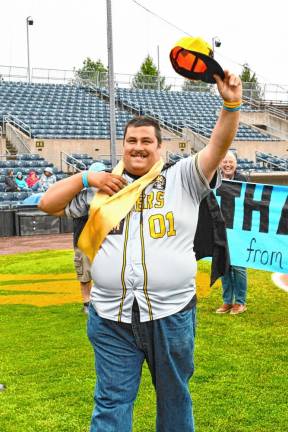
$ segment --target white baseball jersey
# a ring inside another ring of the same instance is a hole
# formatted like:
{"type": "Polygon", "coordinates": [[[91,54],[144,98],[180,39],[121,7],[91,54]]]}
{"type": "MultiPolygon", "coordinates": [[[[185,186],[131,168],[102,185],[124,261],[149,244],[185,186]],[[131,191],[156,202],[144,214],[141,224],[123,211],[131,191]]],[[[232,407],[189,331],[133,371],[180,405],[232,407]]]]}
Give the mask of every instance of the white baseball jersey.
{"type": "MultiPolygon", "coordinates": [[[[99,316],[115,321],[131,323],[132,305],[135,297],[139,306],[141,322],[165,317],[173,314],[184,308],[196,293],[195,280],[197,265],[193,248],[193,244],[198,218],[199,203],[208,193],[210,188],[198,164],[198,157],[192,156],[181,160],[161,173],[145,190],[128,215],[107,236],[92,263],[91,270],[93,285],[91,292],[91,301],[99,316]]],[[[66,208],[66,216],[78,217],[83,216],[87,211],[95,190],[82,190],[66,208]]],[[[123,174],[128,183],[134,181],[129,175],[123,174]]]]}

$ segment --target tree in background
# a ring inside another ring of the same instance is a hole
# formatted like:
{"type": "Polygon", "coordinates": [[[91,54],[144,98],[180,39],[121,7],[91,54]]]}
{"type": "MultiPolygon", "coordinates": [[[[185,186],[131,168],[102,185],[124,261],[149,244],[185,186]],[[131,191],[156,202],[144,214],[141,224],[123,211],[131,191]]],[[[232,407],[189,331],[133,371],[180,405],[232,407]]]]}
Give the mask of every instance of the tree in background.
{"type": "Polygon", "coordinates": [[[95,82],[98,86],[103,87],[107,87],[108,85],[108,70],[103,64],[101,60],[94,61],[87,57],[83,62],[83,66],[82,68],[75,71],[75,77],[77,78],[89,80],[95,82]]]}
{"type": "Polygon", "coordinates": [[[132,88],[139,89],[170,90],[171,86],[165,85],[165,77],[161,77],[156,66],[154,65],[152,57],[149,54],[145,59],[141,66],[139,72],[135,76],[132,82],[132,88]]]}
{"type": "Polygon", "coordinates": [[[260,84],[259,83],[255,73],[251,71],[251,70],[248,64],[244,64],[243,67],[240,77],[242,81],[243,85],[243,94],[244,98],[261,100],[263,97],[263,92],[260,84]]]}
{"type": "Polygon", "coordinates": [[[182,86],[182,90],[185,91],[191,91],[208,92],[210,91],[210,87],[208,83],[202,81],[198,81],[187,79],[185,79],[183,84],[182,86]]]}

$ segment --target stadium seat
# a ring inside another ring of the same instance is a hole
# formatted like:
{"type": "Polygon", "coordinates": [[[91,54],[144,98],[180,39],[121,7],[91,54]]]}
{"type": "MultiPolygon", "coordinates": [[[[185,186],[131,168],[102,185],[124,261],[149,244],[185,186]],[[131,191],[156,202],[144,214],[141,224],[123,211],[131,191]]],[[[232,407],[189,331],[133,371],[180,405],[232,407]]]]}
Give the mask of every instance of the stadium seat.
{"type": "MultiPolygon", "coordinates": [[[[9,113],[16,116],[31,128],[33,138],[62,139],[78,138],[89,139],[108,139],[110,134],[109,125],[109,117],[108,92],[107,88],[101,88],[102,96],[100,98],[96,92],[83,87],[71,85],[34,83],[10,82],[2,81],[1,85],[0,102],[0,112],[1,116],[9,113]]],[[[180,131],[186,125],[196,132],[204,136],[209,137],[216,121],[218,112],[222,105],[222,98],[208,92],[190,91],[176,91],[118,88],[116,92],[116,99],[120,106],[135,109],[138,113],[149,114],[159,119],[168,126],[180,131]]],[[[277,141],[277,138],[249,126],[240,125],[235,140],[277,141]]],[[[118,139],[123,138],[124,125],[133,115],[125,109],[116,108],[116,134],[118,139]]],[[[22,155],[21,160],[39,160],[39,154],[33,155],[22,155]]],[[[245,103],[243,110],[252,112],[256,110],[245,103]]]]}
{"type": "MultiPolygon", "coordinates": [[[[78,87],[71,85],[63,87],[63,84],[48,84],[44,86],[42,83],[31,83],[31,84],[16,82],[11,83],[3,81],[1,85],[0,106],[0,112],[2,116],[8,112],[20,119],[30,126],[33,138],[100,138],[108,135],[109,123],[109,107],[107,102],[97,97],[96,93],[84,88],[78,87]],[[81,125],[85,121],[85,127],[77,130],[68,128],[68,126],[74,126],[81,125]],[[104,126],[104,131],[100,130],[104,126]],[[4,93],[5,97],[1,98],[4,93]]],[[[122,121],[132,116],[125,111],[117,110],[116,117],[116,122],[119,127],[118,134],[120,134],[122,121]],[[121,113],[121,121],[117,119],[121,113]]],[[[33,156],[24,157],[22,158],[26,160],[31,160],[33,156]]]]}

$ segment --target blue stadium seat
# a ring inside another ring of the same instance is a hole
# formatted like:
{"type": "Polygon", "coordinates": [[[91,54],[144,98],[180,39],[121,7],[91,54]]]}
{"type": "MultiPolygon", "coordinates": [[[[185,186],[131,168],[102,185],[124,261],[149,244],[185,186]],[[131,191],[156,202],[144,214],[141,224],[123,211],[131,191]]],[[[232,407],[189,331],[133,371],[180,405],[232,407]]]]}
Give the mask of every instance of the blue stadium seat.
{"type": "MultiPolygon", "coordinates": [[[[62,138],[105,139],[109,138],[109,106],[107,101],[88,89],[72,85],[11,82],[2,81],[1,85],[0,102],[0,115],[11,113],[30,126],[32,131],[32,137],[44,139],[62,138]]],[[[122,105],[131,107],[142,113],[148,113],[164,121],[167,126],[176,127],[179,131],[184,125],[189,125],[191,129],[205,136],[209,137],[216,121],[218,111],[223,103],[219,97],[208,92],[186,91],[159,91],[155,90],[118,88],[116,92],[116,98],[122,105]],[[199,128],[200,120],[204,121],[199,128]]],[[[236,140],[278,141],[275,137],[251,127],[241,125],[236,136],[236,140]]],[[[116,108],[116,132],[118,140],[122,138],[125,123],[133,116],[124,109],[116,108]]],[[[23,156],[22,160],[39,160],[39,154],[23,156]]],[[[108,96],[107,88],[101,88],[102,95],[108,96]]],[[[249,105],[245,104],[244,109],[254,111],[249,105]]]]}
{"type": "MultiPolygon", "coordinates": [[[[96,126],[109,126],[109,107],[107,102],[97,97],[95,93],[83,88],[70,85],[64,88],[62,84],[50,84],[44,85],[40,83],[9,83],[4,81],[1,85],[0,105],[0,111],[2,115],[9,113],[16,116],[21,120],[30,125],[32,132],[32,137],[45,138],[89,138],[93,137],[100,138],[104,133],[94,127],[96,126]],[[75,131],[72,129],[68,129],[68,125],[73,126],[82,124],[85,120],[85,128],[75,131]],[[5,99],[1,97],[5,93],[5,99]]],[[[24,158],[26,160],[31,160],[33,156],[24,158]]],[[[125,111],[118,110],[119,111],[125,115],[125,111]]]]}
{"type": "Polygon", "coordinates": [[[0,201],[4,202],[4,201],[6,202],[13,201],[13,192],[0,192],[0,201]]]}
{"type": "Polygon", "coordinates": [[[15,201],[21,201],[28,197],[30,194],[31,196],[31,192],[13,192],[12,200],[15,201]]]}

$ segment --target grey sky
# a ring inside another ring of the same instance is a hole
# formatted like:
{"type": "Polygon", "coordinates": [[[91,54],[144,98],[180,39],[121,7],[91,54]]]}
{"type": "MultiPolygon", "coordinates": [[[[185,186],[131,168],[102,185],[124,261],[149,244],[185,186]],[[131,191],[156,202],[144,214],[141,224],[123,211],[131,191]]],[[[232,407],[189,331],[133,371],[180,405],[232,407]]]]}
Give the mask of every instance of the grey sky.
{"type": "MultiPolygon", "coordinates": [[[[210,0],[194,2],[190,0],[178,0],[174,2],[167,0],[139,0],[140,3],[193,36],[200,36],[211,43],[212,36],[218,36],[223,44],[217,49],[216,58],[223,67],[238,73],[242,70],[240,65],[246,63],[255,71],[260,81],[269,83],[288,84],[288,62],[285,54],[288,37],[286,2],[281,0],[270,2],[241,0],[241,2],[232,2],[228,0],[210,0]]],[[[1,5],[2,22],[0,27],[1,43],[0,65],[27,66],[26,25],[26,17],[31,15],[35,23],[30,29],[31,68],[41,68],[70,69],[81,67],[83,60],[88,56],[94,59],[100,58],[107,66],[106,19],[106,0],[84,0],[80,1],[70,0],[4,0],[1,5]]],[[[133,74],[137,72],[145,56],[149,53],[157,65],[157,45],[160,52],[160,70],[162,75],[173,77],[175,74],[169,62],[169,53],[174,44],[185,34],[146,12],[131,0],[112,0],[113,17],[114,67],[116,73],[133,74]]]]}

